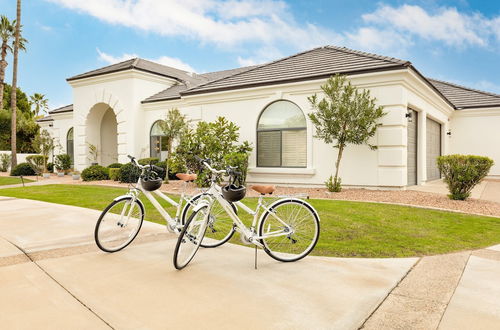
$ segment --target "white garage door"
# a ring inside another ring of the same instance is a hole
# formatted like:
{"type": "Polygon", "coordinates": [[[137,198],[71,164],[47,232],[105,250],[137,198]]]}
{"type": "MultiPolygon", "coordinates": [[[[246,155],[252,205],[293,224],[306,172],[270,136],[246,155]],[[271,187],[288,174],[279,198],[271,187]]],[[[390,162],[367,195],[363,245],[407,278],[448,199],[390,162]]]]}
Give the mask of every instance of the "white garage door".
{"type": "Polygon", "coordinates": [[[417,133],[418,131],[417,126],[418,120],[416,111],[408,109],[408,112],[411,116],[411,121],[408,121],[407,134],[408,139],[407,140],[407,185],[417,185],[417,133]]]}
{"type": "Polygon", "coordinates": [[[427,169],[427,180],[435,180],[440,178],[440,174],[439,170],[437,166],[437,159],[441,154],[441,124],[431,119],[427,118],[426,125],[426,137],[427,145],[426,143],[427,169]]]}

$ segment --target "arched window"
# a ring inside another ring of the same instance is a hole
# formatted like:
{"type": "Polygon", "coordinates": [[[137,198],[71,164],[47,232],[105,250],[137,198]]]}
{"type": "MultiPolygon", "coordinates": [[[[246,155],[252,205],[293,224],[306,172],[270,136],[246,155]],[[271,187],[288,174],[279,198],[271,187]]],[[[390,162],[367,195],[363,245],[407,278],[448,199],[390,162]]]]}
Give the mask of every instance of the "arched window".
{"type": "Polygon", "coordinates": [[[162,120],[157,120],[152,126],[150,133],[150,157],[159,158],[161,162],[166,159],[167,155],[167,140],[164,135],[162,128],[162,120]]]}
{"type": "Polygon", "coordinates": [[[71,159],[71,163],[74,164],[74,138],[73,127],[68,130],[66,144],[66,151],[68,155],[69,155],[71,159]]]}
{"type": "Polygon", "coordinates": [[[262,167],[307,167],[307,161],[306,119],[301,109],[295,104],[289,101],[282,100],[271,103],[263,110],[258,121],[257,130],[257,166],[262,167]]]}

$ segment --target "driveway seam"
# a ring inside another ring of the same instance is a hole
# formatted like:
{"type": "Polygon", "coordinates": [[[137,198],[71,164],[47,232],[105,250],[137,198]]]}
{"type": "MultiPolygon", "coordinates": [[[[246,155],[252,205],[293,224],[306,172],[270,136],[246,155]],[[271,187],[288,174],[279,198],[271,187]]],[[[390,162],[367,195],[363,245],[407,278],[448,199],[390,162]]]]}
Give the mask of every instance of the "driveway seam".
{"type": "Polygon", "coordinates": [[[423,258],[421,256],[413,265],[400,279],[376,307],[365,319],[362,324],[358,328],[358,330],[363,329],[365,325],[370,319],[384,303],[392,293],[400,284],[413,270],[420,262],[423,258]]]}
{"type": "Polygon", "coordinates": [[[443,312],[441,315],[440,319],[436,328],[437,329],[439,329],[441,323],[444,316],[446,312],[450,302],[454,295],[461,281],[466,268],[472,254],[472,251],[471,251],[468,256],[467,260],[463,268],[459,279],[457,282],[457,284],[454,289],[452,294],[451,294],[449,299],[443,312]]]}
{"type": "Polygon", "coordinates": [[[111,329],[115,329],[115,328],[94,311],[65,287],[52,276],[42,267],[35,261],[31,258],[29,254],[25,252],[22,248],[10,241],[4,238],[5,240],[14,246],[19,250],[33,263],[44,273],[64,290],[69,294],[84,307],[97,317],[99,319],[111,329]]]}

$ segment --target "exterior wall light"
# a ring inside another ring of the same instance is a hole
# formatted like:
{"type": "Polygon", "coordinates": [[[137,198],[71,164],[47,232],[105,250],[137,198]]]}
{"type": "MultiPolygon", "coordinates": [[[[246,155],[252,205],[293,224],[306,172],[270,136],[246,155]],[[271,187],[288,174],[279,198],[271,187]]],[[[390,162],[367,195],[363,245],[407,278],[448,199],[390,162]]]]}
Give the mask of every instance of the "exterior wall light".
{"type": "Polygon", "coordinates": [[[452,135],[451,130],[448,130],[446,134],[446,135],[451,136],[452,135]]]}
{"type": "Polygon", "coordinates": [[[405,116],[408,120],[408,122],[412,122],[413,120],[412,114],[411,112],[407,112],[405,115],[405,116]]]}

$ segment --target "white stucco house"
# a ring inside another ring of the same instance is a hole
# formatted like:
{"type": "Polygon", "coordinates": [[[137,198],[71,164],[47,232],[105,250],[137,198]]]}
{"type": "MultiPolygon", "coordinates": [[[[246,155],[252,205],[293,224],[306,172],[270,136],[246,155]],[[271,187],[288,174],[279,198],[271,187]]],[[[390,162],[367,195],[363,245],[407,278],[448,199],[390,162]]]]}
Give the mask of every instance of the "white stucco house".
{"type": "Polygon", "coordinates": [[[191,73],[137,58],[71,77],[67,79],[73,90],[73,104],[52,111],[38,123],[55,137],[74,160],[74,168],[81,170],[90,165],[87,142],[99,147],[99,164],[107,165],[113,162],[127,163],[127,154],[143,157],[165,157],[161,134],[155,123],[163,119],[170,108],[178,108],[194,122],[201,120],[210,121],[222,115],[240,126],[240,139],[252,142],[254,149],[250,157],[248,182],[253,182],[301,185],[322,185],[333,171],[337,152],[332,147],[313,137],[314,131],[307,115],[312,110],[306,97],[321,92],[320,87],[328,77],[336,73],[347,74],[352,83],[360,88],[369,89],[387,113],[373,142],[378,148],[375,152],[364,146],[348,146],[341,165],[342,184],[353,186],[402,189],[410,185],[422,184],[440,177],[435,160],[438,155],[454,153],[485,155],[495,160],[496,164],[491,171],[492,177],[500,174],[500,96],[424,77],[410,62],[333,46],[324,46],[258,66],[201,74],[191,73]]]}

